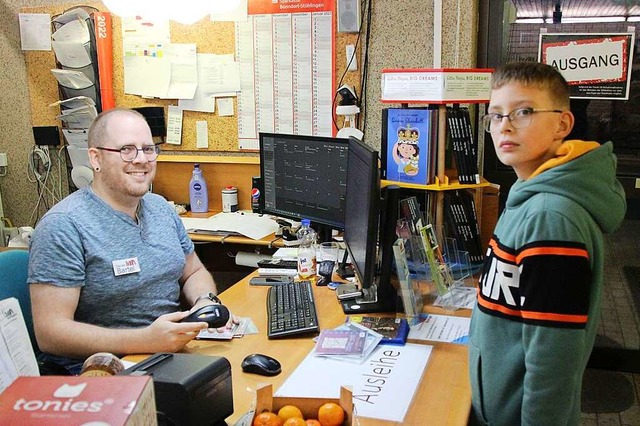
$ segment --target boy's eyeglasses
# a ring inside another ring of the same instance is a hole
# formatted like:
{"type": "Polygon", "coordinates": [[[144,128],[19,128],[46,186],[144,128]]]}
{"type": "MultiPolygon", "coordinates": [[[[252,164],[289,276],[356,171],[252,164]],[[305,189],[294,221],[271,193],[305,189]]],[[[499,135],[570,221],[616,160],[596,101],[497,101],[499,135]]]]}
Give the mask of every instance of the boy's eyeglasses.
{"type": "Polygon", "coordinates": [[[125,145],[120,148],[96,147],[96,149],[102,150],[110,152],[119,152],[122,160],[126,162],[133,162],[137,157],[139,152],[142,152],[145,156],[147,160],[151,162],[156,160],[160,152],[160,147],[157,145],[148,145],[141,148],[140,149],[133,145],[125,145]]]}
{"type": "Polygon", "coordinates": [[[514,110],[507,114],[493,113],[486,114],[482,118],[483,125],[486,132],[490,132],[492,125],[498,126],[502,122],[503,118],[507,118],[513,127],[513,128],[520,129],[528,127],[531,123],[533,114],[543,112],[563,113],[562,110],[541,109],[527,108],[520,108],[515,110],[514,110]]]}

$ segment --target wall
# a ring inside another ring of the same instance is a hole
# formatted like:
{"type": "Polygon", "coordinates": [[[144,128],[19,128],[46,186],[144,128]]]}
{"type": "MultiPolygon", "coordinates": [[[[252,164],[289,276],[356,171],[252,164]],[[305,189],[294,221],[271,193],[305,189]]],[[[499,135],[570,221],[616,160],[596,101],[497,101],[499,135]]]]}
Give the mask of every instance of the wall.
{"type": "MultiPolygon", "coordinates": [[[[4,63],[0,70],[0,151],[8,154],[8,175],[0,179],[5,215],[19,226],[29,224],[30,216],[37,199],[36,184],[28,181],[26,171],[28,155],[33,143],[25,61],[20,46],[18,15],[21,8],[47,5],[74,4],[68,0],[50,1],[24,0],[0,0],[0,53],[4,63]]],[[[382,105],[379,101],[380,93],[380,69],[387,67],[406,68],[415,67],[428,68],[433,66],[433,0],[371,0],[373,4],[369,58],[369,77],[366,83],[368,92],[363,114],[366,114],[365,141],[372,146],[380,148],[380,121],[382,105]]],[[[443,0],[443,30],[442,67],[472,67],[475,63],[477,31],[477,0],[443,0]]]]}

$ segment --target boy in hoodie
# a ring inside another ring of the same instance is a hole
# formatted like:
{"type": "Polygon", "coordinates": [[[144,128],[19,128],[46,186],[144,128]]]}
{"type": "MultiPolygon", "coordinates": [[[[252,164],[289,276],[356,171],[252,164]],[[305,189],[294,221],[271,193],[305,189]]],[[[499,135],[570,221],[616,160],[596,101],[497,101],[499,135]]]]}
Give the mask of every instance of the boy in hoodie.
{"type": "Polygon", "coordinates": [[[472,396],[471,423],[497,425],[578,425],[580,421],[581,388],[583,373],[593,346],[600,312],[603,281],[603,232],[612,232],[622,221],[626,208],[624,192],[616,177],[616,161],[611,144],[564,139],[573,128],[574,118],[569,109],[569,88],[561,74],[552,67],[538,63],[507,63],[493,73],[491,97],[487,115],[483,117],[484,128],[491,133],[497,155],[501,162],[513,168],[518,179],[510,190],[506,204],[490,242],[478,290],[478,302],[472,316],[470,335],[469,362],[472,396]]]}

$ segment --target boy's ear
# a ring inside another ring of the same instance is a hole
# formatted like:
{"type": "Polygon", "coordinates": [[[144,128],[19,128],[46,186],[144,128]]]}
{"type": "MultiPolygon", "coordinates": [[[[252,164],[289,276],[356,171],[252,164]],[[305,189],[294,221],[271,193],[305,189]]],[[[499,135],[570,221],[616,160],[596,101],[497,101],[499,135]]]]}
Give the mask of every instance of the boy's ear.
{"type": "Polygon", "coordinates": [[[566,111],[562,112],[560,121],[557,128],[557,133],[559,138],[564,139],[570,133],[573,128],[575,121],[575,119],[573,115],[570,111],[566,110],[566,111]]]}

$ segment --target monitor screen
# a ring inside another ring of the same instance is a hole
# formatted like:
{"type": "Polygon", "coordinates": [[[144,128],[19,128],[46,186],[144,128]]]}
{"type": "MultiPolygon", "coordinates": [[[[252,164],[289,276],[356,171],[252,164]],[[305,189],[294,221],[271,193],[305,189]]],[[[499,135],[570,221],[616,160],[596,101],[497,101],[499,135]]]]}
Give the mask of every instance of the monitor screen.
{"type": "Polygon", "coordinates": [[[378,172],[378,153],[366,145],[354,139],[349,144],[347,184],[347,196],[344,235],[344,239],[357,277],[362,286],[366,288],[374,283],[376,275],[377,254],[380,202],[380,191],[378,172]]]}
{"type": "Polygon", "coordinates": [[[395,312],[397,306],[395,290],[390,281],[392,250],[391,246],[395,240],[395,225],[397,218],[397,187],[389,191],[385,189],[383,198],[381,195],[378,162],[378,152],[356,139],[351,137],[349,144],[344,240],[351,259],[354,270],[363,290],[363,297],[351,300],[342,301],[343,310],[346,314],[384,312],[395,312]]]}
{"type": "Polygon", "coordinates": [[[260,133],[260,162],[264,199],[263,212],[299,220],[306,218],[317,224],[324,225],[338,229],[343,229],[345,216],[345,194],[346,194],[348,139],[314,136],[260,133]]]}

